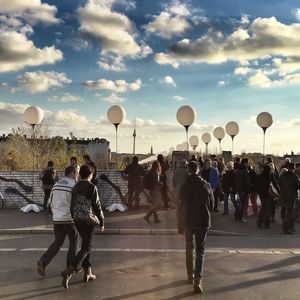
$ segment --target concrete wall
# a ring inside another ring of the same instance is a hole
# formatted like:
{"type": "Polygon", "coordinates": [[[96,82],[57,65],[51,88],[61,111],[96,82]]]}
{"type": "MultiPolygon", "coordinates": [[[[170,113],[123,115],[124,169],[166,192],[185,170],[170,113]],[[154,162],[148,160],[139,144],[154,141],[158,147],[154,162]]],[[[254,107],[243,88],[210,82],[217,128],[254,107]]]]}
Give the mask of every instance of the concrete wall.
{"type": "MultiPolygon", "coordinates": [[[[42,182],[39,178],[39,172],[14,172],[0,171],[0,176],[8,179],[17,180],[28,186],[33,187],[33,193],[26,191],[16,182],[7,182],[0,179],[0,191],[5,199],[5,207],[12,208],[21,207],[27,204],[26,200],[22,196],[8,192],[6,192],[7,188],[11,188],[15,189],[34,202],[42,204],[43,202],[44,195],[42,187],[42,182]]],[[[101,200],[103,206],[107,206],[114,202],[121,203],[121,200],[114,189],[106,182],[100,179],[99,180],[98,188],[101,200]]],[[[103,174],[107,175],[108,177],[115,185],[119,186],[123,195],[127,194],[127,181],[122,178],[119,171],[111,170],[99,170],[98,175],[103,174]]],[[[147,199],[144,194],[140,194],[141,204],[148,203],[147,199]]],[[[60,179],[63,175],[63,173],[59,172],[60,179]]],[[[169,177],[172,177],[172,172],[169,172],[169,177]]]]}

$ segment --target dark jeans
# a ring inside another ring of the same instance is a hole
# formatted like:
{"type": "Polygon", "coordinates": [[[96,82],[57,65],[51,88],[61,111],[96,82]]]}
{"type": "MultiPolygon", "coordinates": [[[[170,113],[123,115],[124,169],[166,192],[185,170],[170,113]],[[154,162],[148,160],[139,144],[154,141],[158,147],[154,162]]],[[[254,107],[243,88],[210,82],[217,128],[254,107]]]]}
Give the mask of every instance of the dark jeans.
{"type": "Polygon", "coordinates": [[[204,228],[198,229],[185,229],[186,251],[186,262],[187,276],[190,278],[194,277],[194,280],[197,281],[201,279],[203,275],[204,255],[206,238],[208,230],[204,228]],[[195,260],[195,265],[193,258],[193,252],[194,246],[193,237],[195,237],[195,251],[196,255],[195,260]]]}
{"type": "Polygon", "coordinates": [[[243,213],[246,205],[246,201],[248,201],[248,194],[245,192],[240,192],[238,193],[239,197],[239,206],[238,213],[236,217],[237,219],[241,220],[243,217],[243,213]]]}
{"type": "Polygon", "coordinates": [[[294,229],[294,213],[295,199],[288,199],[290,200],[286,201],[286,213],[285,218],[284,218],[282,223],[283,231],[286,232],[290,231],[294,229]]]}
{"type": "Polygon", "coordinates": [[[81,262],[81,264],[83,268],[87,268],[91,266],[90,260],[90,256],[92,248],[92,239],[94,227],[93,225],[86,224],[85,222],[79,221],[75,221],[75,225],[78,232],[82,240],[81,247],[81,248],[74,259],[72,263],[72,266],[77,270],[81,262]]]}
{"type": "Polygon", "coordinates": [[[131,208],[132,206],[133,200],[135,204],[136,209],[138,206],[139,208],[139,203],[140,199],[139,196],[141,192],[141,186],[142,185],[138,184],[139,185],[130,183],[128,185],[128,208],[131,208]]]}
{"type": "Polygon", "coordinates": [[[224,193],[224,214],[228,214],[229,213],[229,209],[228,202],[229,197],[235,208],[235,215],[237,214],[238,208],[239,210],[238,204],[235,198],[235,193],[224,193]]]}
{"type": "Polygon", "coordinates": [[[51,189],[44,189],[44,199],[43,206],[45,210],[47,208],[47,204],[50,197],[51,191],[51,189]]]}
{"type": "Polygon", "coordinates": [[[75,257],[78,245],[77,240],[78,235],[74,224],[54,224],[54,229],[55,239],[54,241],[40,259],[45,267],[46,267],[55,256],[58,252],[63,244],[66,236],[67,235],[69,239],[69,248],[67,256],[67,267],[70,266],[75,257]]]}
{"type": "Polygon", "coordinates": [[[260,196],[261,204],[261,208],[259,214],[258,213],[257,223],[259,226],[263,223],[266,228],[270,227],[270,219],[272,208],[273,200],[271,197],[267,196],[259,195],[260,196]]]}

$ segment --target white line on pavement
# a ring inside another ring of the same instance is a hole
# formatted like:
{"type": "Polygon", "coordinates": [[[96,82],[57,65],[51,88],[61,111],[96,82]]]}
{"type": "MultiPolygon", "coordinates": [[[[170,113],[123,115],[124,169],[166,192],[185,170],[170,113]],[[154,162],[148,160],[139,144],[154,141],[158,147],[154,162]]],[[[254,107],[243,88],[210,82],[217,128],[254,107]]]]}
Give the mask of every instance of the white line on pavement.
{"type": "MultiPolygon", "coordinates": [[[[300,255],[300,251],[292,249],[269,250],[265,249],[232,249],[212,248],[208,248],[205,253],[216,254],[221,253],[241,255],[288,255],[300,255]]],[[[167,248],[95,248],[91,251],[100,252],[130,252],[135,253],[139,252],[158,253],[185,253],[185,249],[167,248]]],[[[15,248],[0,248],[0,252],[45,252],[48,248],[25,248],[21,249],[15,248]]],[[[68,248],[61,248],[60,251],[68,252],[68,248]]]]}

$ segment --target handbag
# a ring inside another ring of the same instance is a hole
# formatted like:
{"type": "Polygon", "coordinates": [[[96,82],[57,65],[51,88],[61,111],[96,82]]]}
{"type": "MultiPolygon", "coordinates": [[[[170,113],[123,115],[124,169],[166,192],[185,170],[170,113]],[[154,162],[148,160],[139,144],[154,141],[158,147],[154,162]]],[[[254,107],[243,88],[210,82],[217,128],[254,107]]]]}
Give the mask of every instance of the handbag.
{"type": "Polygon", "coordinates": [[[92,207],[90,199],[86,198],[86,196],[78,194],[76,198],[76,202],[74,210],[74,220],[79,220],[89,225],[95,226],[100,224],[100,222],[98,218],[94,213],[92,207]]]}
{"type": "Polygon", "coordinates": [[[274,186],[272,182],[271,182],[269,186],[269,188],[268,192],[269,196],[273,199],[276,199],[280,197],[280,195],[274,186]]]}

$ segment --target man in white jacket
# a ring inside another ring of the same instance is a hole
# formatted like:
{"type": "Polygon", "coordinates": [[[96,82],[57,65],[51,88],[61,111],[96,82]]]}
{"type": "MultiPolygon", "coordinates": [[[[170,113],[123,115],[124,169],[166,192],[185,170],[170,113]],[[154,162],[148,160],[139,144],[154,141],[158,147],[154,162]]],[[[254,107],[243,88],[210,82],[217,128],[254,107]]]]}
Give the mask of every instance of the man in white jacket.
{"type": "Polygon", "coordinates": [[[70,210],[71,204],[72,190],[76,182],[77,174],[77,169],[73,166],[68,166],[65,170],[65,176],[58,182],[53,186],[50,197],[50,205],[53,215],[53,219],[55,239],[48,249],[37,262],[37,270],[40,275],[45,277],[45,269],[46,267],[58,252],[63,244],[66,236],[67,235],[69,239],[69,248],[67,256],[67,266],[69,266],[74,258],[76,254],[77,246],[77,240],[78,234],[75,227],[74,222],[72,218],[70,210]]]}

